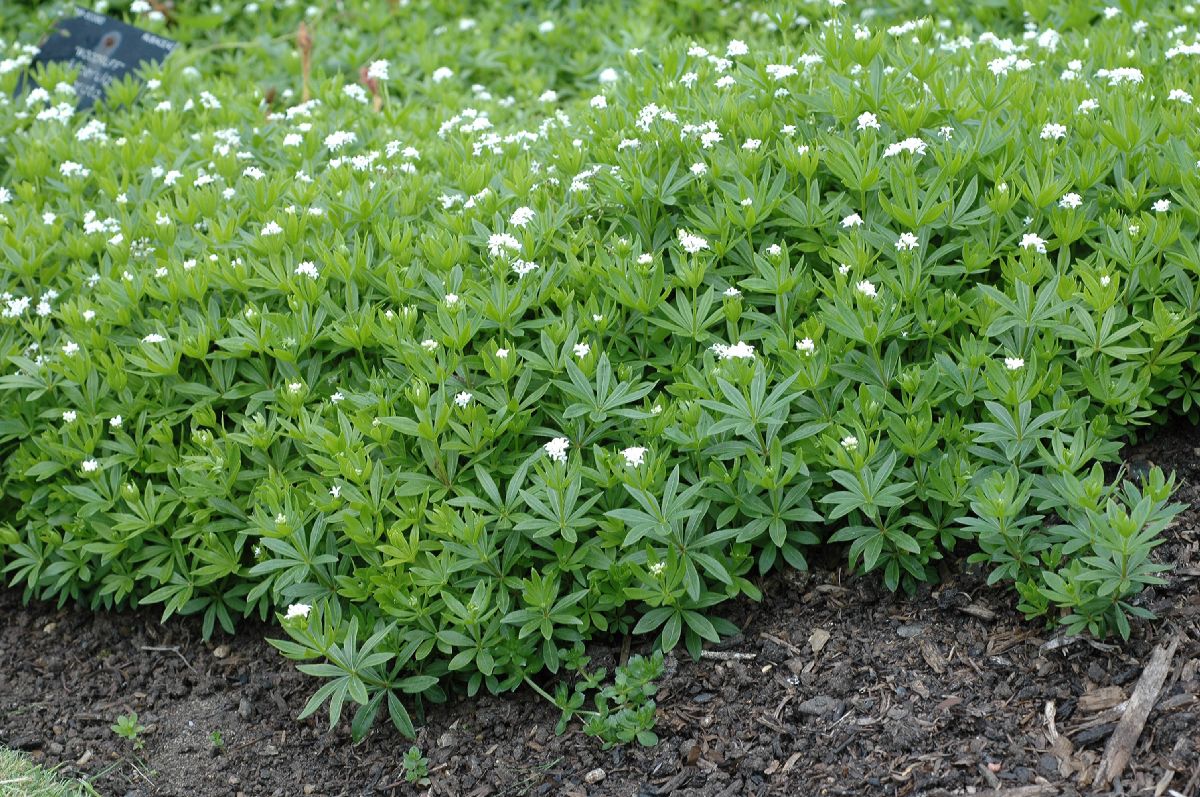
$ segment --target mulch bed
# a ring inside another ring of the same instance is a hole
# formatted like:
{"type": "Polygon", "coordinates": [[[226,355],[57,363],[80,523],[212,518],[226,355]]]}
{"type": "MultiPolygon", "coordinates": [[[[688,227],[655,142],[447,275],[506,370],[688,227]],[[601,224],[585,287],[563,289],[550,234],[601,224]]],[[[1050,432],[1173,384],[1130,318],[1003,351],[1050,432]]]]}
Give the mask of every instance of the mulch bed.
{"type": "MultiPolygon", "coordinates": [[[[279,629],[248,622],[237,635],[203,642],[195,620],[160,622],[157,611],[94,614],[76,607],[21,606],[18,592],[0,589],[0,744],[28,751],[40,762],[91,778],[102,795],[152,795],[471,795],[912,795],[993,794],[1023,797],[1108,793],[1197,796],[1200,785],[1200,431],[1174,426],[1126,453],[1135,469],[1151,462],[1178,471],[1181,499],[1191,504],[1157,555],[1175,565],[1168,582],[1140,599],[1162,619],[1135,627],[1133,640],[1121,646],[1075,640],[1021,619],[1007,590],[987,588],[982,572],[954,573],[911,598],[888,594],[873,577],[850,577],[833,561],[766,579],[762,603],[739,602],[726,612],[745,632],[699,662],[671,655],[659,694],[658,747],[605,750],[575,728],[555,736],[556,710],[531,692],[459,701],[432,709],[417,741],[430,761],[430,787],[405,784],[400,758],[410,745],[383,722],[364,743],[353,746],[344,727],[329,732],[320,717],[295,721],[314,686],[263,641],[279,629]],[[1166,671],[1143,730],[1129,743],[1130,762],[1107,789],[1091,786],[1110,739],[1128,737],[1118,724],[1153,684],[1142,675],[1157,646],[1166,671]],[[135,751],[108,728],[118,715],[134,710],[148,729],[144,749],[135,751]],[[217,752],[208,737],[219,730],[225,745],[217,752]]],[[[620,644],[594,650],[594,663],[611,666],[620,644]]]]}

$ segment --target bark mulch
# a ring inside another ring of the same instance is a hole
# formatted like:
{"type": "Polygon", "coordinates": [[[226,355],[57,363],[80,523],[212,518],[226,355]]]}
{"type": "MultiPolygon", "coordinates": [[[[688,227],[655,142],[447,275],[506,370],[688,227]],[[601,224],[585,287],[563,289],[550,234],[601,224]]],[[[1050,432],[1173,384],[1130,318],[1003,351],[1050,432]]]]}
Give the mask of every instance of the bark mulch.
{"type": "MultiPolygon", "coordinates": [[[[320,717],[301,722],[294,719],[315,687],[263,641],[279,629],[247,622],[236,636],[201,641],[198,622],[177,619],[161,625],[157,611],[94,614],[74,606],[22,605],[15,590],[0,590],[0,745],[26,750],[42,763],[91,779],[100,794],[123,796],[447,795],[481,797],[488,795],[1002,795],[1014,797],[1115,793],[1197,797],[1200,785],[1200,431],[1176,425],[1126,452],[1131,468],[1156,463],[1178,471],[1181,499],[1192,505],[1170,532],[1157,557],[1174,565],[1168,583],[1141,598],[1161,619],[1135,626],[1133,639],[1122,645],[1074,639],[1022,619],[1008,590],[988,588],[983,572],[954,573],[911,598],[888,594],[873,577],[849,577],[835,561],[767,578],[762,603],[740,602],[725,611],[745,632],[698,661],[671,655],[659,690],[658,747],[604,750],[576,728],[555,736],[556,710],[531,692],[458,701],[431,709],[417,742],[429,760],[429,786],[406,784],[400,758],[410,745],[383,722],[363,744],[351,745],[346,728],[328,731],[320,717]],[[133,710],[148,728],[140,751],[109,730],[116,717],[133,710]],[[1096,783],[1097,771],[1116,769],[1123,754],[1129,760],[1107,787],[1096,783]],[[209,739],[215,730],[224,738],[220,750],[209,739]]],[[[594,663],[611,666],[621,644],[595,649],[594,663]]]]}

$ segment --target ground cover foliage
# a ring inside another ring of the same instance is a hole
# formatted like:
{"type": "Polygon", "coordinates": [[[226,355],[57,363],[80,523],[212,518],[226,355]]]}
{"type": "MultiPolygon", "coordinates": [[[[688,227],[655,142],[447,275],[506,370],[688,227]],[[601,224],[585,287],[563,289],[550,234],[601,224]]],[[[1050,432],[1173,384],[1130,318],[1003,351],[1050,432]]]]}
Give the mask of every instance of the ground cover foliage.
{"type": "MultiPolygon", "coordinates": [[[[648,3],[636,16],[616,2],[556,6],[271,2],[158,10],[112,3],[108,10],[182,42],[145,87],[115,86],[112,107],[77,116],[59,70],[38,75],[43,89],[0,104],[0,484],[0,565],[27,597],[104,606],[160,604],[164,614],[203,614],[206,632],[277,611],[289,637],[276,646],[323,682],[305,712],[354,706],[356,734],[383,713],[411,733],[410,709],[454,689],[508,691],[544,672],[577,672],[594,687],[582,644],[597,634],[630,633],[691,651],[736,631],[718,608],[773,567],[804,567],[812,547],[847,542],[850,562],[898,590],[932,579],[950,551],[984,563],[1029,617],[1090,633],[1129,635],[1137,594],[1162,568],[1149,555],[1176,512],[1172,479],[1159,471],[1105,478],[1122,441],[1173,414],[1196,415],[1200,180],[1196,105],[1197,9],[1187,4],[979,4],[969,16],[934,5],[648,3]]],[[[29,51],[61,5],[5,6],[0,93],[10,98],[29,51]]],[[[620,731],[633,739],[645,726],[634,691],[620,731]]],[[[584,697],[555,695],[569,714],[584,697]]]]}

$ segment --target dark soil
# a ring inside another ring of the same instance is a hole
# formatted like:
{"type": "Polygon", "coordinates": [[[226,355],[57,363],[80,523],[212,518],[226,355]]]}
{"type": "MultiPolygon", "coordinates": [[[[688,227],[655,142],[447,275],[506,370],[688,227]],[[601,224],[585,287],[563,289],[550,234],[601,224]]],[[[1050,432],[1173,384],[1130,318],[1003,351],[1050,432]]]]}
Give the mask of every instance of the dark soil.
{"type": "MultiPolygon", "coordinates": [[[[1134,469],[1152,462],[1178,471],[1181,500],[1193,505],[1170,531],[1157,557],[1174,565],[1168,583],[1141,598],[1161,619],[1136,626],[1132,641],[1119,647],[1078,640],[1050,650],[1042,647],[1060,635],[1021,619],[1008,590],[987,588],[980,572],[957,574],[910,599],[885,592],[874,577],[850,578],[836,565],[774,576],[765,583],[762,603],[738,603],[725,613],[745,631],[716,652],[746,654],[728,659],[671,657],[659,692],[658,747],[605,750],[576,728],[555,737],[556,710],[530,691],[434,707],[417,741],[429,760],[430,786],[407,785],[400,759],[410,745],[383,722],[363,744],[353,746],[344,727],[330,732],[319,718],[295,721],[314,686],[263,641],[279,629],[248,623],[237,636],[201,641],[198,622],[174,620],[162,625],[156,611],[97,615],[77,607],[21,606],[17,592],[0,590],[0,744],[28,751],[39,761],[90,778],[102,795],[471,795],[925,795],[994,793],[1022,797],[1103,793],[1086,786],[1156,643],[1178,638],[1178,649],[1154,709],[1112,794],[1200,795],[1200,443],[1200,431],[1180,426],[1126,452],[1134,469]],[[140,751],[108,729],[117,716],[133,710],[148,728],[140,751]],[[1046,716],[1051,711],[1060,741],[1052,747],[1046,716]],[[216,730],[224,740],[218,752],[209,737],[216,730]]],[[[597,649],[594,662],[611,665],[616,650],[597,649]]]]}

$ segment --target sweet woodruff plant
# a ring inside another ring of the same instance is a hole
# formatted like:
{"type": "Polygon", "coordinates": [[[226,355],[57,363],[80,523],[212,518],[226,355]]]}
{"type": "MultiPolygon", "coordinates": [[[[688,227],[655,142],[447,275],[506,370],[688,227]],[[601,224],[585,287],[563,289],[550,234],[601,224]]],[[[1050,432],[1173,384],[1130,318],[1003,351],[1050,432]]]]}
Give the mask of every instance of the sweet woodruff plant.
{"type": "MultiPolygon", "coordinates": [[[[699,648],[734,632],[720,605],[742,594],[757,600],[765,573],[803,567],[814,548],[839,544],[852,567],[898,590],[936,579],[939,566],[982,565],[1028,617],[1075,632],[1129,636],[1141,589],[1161,578],[1152,552],[1180,506],[1169,502],[1174,480],[1155,469],[1128,475],[1117,468],[1122,442],[1173,416],[1196,417],[1200,183],[1196,11],[1191,5],[1037,3],[1024,15],[957,4],[644,3],[636,16],[610,0],[530,16],[498,3],[463,15],[446,3],[338,3],[181,4],[172,16],[111,2],[108,10],[181,43],[159,69],[111,87],[108,106],[77,115],[68,72],[56,66],[37,74],[41,88],[13,97],[18,78],[58,4],[5,5],[0,61],[0,570],[28,598],[201,616],[206,635],[249,615],[278,617],[289,638],[276,646],[322,682],[307,710],[354,708],[356,734],[385,712],[410,733],[409,710],[454,689],[499,691],[577,667],[587,639],[625,633],[652,648],[699,648]]],[[[638,669],[595,715],[632,738],[643,730],[646,673],[638,669]]]]}

